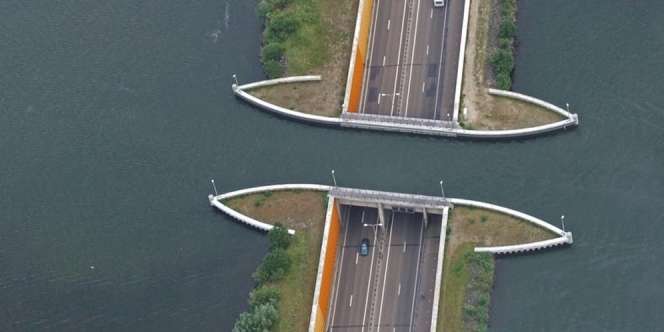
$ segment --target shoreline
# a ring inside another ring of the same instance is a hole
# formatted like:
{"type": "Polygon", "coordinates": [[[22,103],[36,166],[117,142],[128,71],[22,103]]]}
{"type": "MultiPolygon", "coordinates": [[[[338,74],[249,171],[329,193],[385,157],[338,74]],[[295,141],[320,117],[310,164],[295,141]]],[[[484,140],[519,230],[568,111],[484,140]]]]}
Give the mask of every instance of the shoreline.
{"type": "MultiPolygon", "coordinates": [[[[434,318],[439,327],[443,324],[459,324],[459,315],[450,314],[450,309],[454,312],[462,312],[458,302],[470,293],[477,300],[477,294],[464,290],[450,301],[448,283],[462,284],[464,289],[474,289],[474,282],[481,279],[487,285],[486,277],[493,274],[486,272],[480,277],[464,277],[460,279],[450,275],[450,271],[458,271],[452,267],[459,264],[458,248],[470,245],[471,251],[465,250],[461,258],[484,262],[479,266],[486,266],[485,253],[493,255],[515,252],[525,252],[573,242],[571,234],[530,215],[493,204],[454,198],[444,199],[452,205],[448,225],[446,207],[441,206],[437,213],[446,215],[441,234],[449,243],[441,242],[440,250],[444,250],[444,256],[439,260],[440,270],[437,274],[437,288],[441,291],[435,296],[440,297],[434,318]]],[[[291,320],[297,318],[299,329],[295,329],[291,326],[276,331],[305,331],[305,324],[312,331],[324,324],[320,317],[326,317],[333,267],[337,237],[331,226],[339,215],[336,211],[339,204],[355,204],[350,196],[339,196],[341,192],[358,191],[354,189],[302,184],[255,187],[209,197],[211,203],[215,201],[239,209],[236,213],[248,218],[260,218],[260,223],[290,220],[285,226],[296,228],[295,238],[307,237],[318,239],[307,246],[320,249],[320,255],[301,267],[317,275],[315,285],[311,277],[305,292],[311,295],[305,301],[308,310],[295,310],[296,314],[288,316],[291,320]],[[330,197],[321,204],[321,211],[326,211],[323,224],[307,230],[307,224],[293,223],[303,211],[300,207],[294,210],[285,205],[297,203],[297,195],[313,193],[314,197],[330,197]],[[279,206],[277,215],[269,212],[254,214],[251,210],[268,208],[279,206]],[[287,204],[278,197],[283,194],[290,197],[287,204]]],[[[372,197],[383,197],[385,208],[389,207],[389,200],[409,196],[404,194],[359,190],[372,197]]],[[[409,195],[418,201],[424,202],[434,210],[441,198],[418,195],[409,195]]],[[[488,315],[488,301],[473,302],[479,318],[488,315]]],[[[224,212],[229,213],[215,204],[211,204],[224,212]]],[[[481,296],[490,298],[490,292],[481,296]]],[[[299,281],[297,289],[302,288],[299,281]]]]}

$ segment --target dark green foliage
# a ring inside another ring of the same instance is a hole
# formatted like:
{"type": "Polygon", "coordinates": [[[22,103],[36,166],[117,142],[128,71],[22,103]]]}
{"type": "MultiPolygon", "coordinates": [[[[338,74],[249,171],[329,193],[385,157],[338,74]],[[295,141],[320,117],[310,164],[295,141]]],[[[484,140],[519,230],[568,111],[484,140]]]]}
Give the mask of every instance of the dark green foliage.
{"type": "Polygon", "coordinates": [[[502,0],[500,3],[501,20],[499,28],[498,38],[498,48],[491,57],[490,61],[492,65],[495,76],[497,87],[504,90],[510,90],[512,82],[511,77],[514,67],[514,54],[513,49],[514,39],[516,35],[517,27],[515,20],[516,10],[516,0],[502,0]]]}
{"type": "Polygon", "coordinates": [[[265,45],[261,51],[261,60],[263,64],[266,73],[268,77],[273,78],[280,76],[283,72],[283,67],[281,63],[283,56],[284,50],[280,43],[276,42],[272,42],[265,45]]]}
{"type": "Polygon", "coordinates": [[[267,27],[266,39],[268,43],[275,42],[279,42],[283,41],[297,30],[299,26],[299,22],[296,18],[291,15],[288,15],[288,13],[279,12],[279,13],[271,15],[269,19],[269,23],[267,27]]]}
{"type": "Polygon", "coordinates": [[[280,294],[278,289],[274,287],[264,286],[256,288],[250,293],[250,299],[249,301],[250,307],[256,307],[265,304],[271,304],[276,307],[280,299],[280,294]]]}
{"type": "Polygon", "coordinates": [[[277,281],[283,277],[290,267],[291,261],[285,250],[281,248],[277,248],[270,251],[266,256],[254,275],[254,277],[259,284],[265,284],[266,282],[277,281]]]}
{"type": "Polygon", "coordinates": [[[515,37],[516,31],[516,25],[513,20],[509,17],[506,18],[501,22],[499,32],[499,38],[505,38],[510,39],[515,37]]]}
{"type": "Polygon", "coordinates": [[[270,249],[272,250],[280,248],[281,249],[286,249],[290,246],[292,239],[291,235],[289,234],[287,229],[283,227],[279,224],[276,224],[274,228],[268,233],[268,238],[270,245],[270,249]]]}
{"type": "Polygon", "coordinates": [[[485,331],[488,323],[489,317],[490,293],[493,284],[494,266],[493,256],[483,253],[468,252],[464,256],[464,261],[466,268],[470,274],[470,280],[466,287],[466,299],[463,310],[465,325],[466,329],[473,331],[485,331]]]}
{"type": "Polygon", "coordinates": [[[252,308],[247,312],[242,313],[234,325],[233,332],[269,332],[271,328],[276,322],[278,318],[278,312],[275,306],[268,303],[266,303],[252,308]]]}

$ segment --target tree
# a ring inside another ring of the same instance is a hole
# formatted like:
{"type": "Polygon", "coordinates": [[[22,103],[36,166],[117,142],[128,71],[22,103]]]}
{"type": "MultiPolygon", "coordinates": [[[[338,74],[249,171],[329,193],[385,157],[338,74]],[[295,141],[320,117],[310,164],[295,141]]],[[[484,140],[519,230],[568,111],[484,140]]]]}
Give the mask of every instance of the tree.
{"type": "Polygon", "coordinates": [[[280,224],[276,224],[274,228],[268,233],[268,237],[270,244],[270,250],[278,248],[286,249],[290,246],[291,240],[291,236],[286,228],[281,226],[280,224]]]}
{"type": "Polygon", "coordinates": [[[290,258],[284,249],[280,248],[277,248],[272,250],[267,254],[262,263],[257,270],[254,277],[259,284],[264,284],[267,282],[276,281],[282,278],[290,268],[291,264],[290,258]]]}
{"type": "Polygon", "coordinates": [[[257,288],[256,288],[251,292],[249,301],[250,307],[257,307],[267,303],[272,305],[277,306],[280,298],[280,294],[279,290],[275,287],[262,286],[257,288]]]}
{"type": "Polygon", "coordinates": [[[242,313],[234,325],[233,332],[270,332],[270,329],[278,319],[278,311],[274,305],[266,303],[255,307],[250,311],[242,313]]]}

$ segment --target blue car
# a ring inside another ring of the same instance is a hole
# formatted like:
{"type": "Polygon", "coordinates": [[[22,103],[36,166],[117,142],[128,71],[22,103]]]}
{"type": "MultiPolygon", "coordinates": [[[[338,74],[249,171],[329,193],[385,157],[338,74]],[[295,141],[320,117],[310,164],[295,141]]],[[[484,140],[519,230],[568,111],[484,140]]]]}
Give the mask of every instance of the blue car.
{"type": "Polygon", "coordinates": [[[362,239],[359,249],[359,254],[362,256],[367,256],[369,252],[369,241],[367,238],[363,238],[365,239],[362,239]]]}

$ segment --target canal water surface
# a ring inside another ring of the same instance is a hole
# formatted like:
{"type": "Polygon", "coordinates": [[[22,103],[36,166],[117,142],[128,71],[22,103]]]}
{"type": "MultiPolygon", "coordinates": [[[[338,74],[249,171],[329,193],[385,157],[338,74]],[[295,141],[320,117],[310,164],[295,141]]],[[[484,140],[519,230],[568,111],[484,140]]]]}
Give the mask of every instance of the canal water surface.
{"type": "Polygon", "coordinates": [[[654,331],[664,326],[664,291],[661,240],[664,236],[664,96],[661,85],[664,50],[664,3],[657,1],[598,1],[538,0],[520,1],[517,66],[514,89],[562,105],[568,102],[581,118],[580,128],[525,141],[475,142],[316,127],[286,120],[257,110],[235,99],[231,94],[232,73],[244,82],[263,78],[258,60],[260,24],[255,15],[255,0],[195,0],[37,1],[5,0],[0,3],[0,73],[0,331],[75,330],[122,331],[229,331],[238,313],[245,309],[252,273],[267,249],[263,234],[236,224],[207,205],[212,177],[221,191],[274,183],[330,183],[329,173],[334,167],[339,185],[437,195],[439,179],[444,178],[448,195],[488,201],[527,212],[556,224],[564,213],[567,227],[575,233],[573,247],[499,260],[490,322],[492,331],[654,331]]]}

